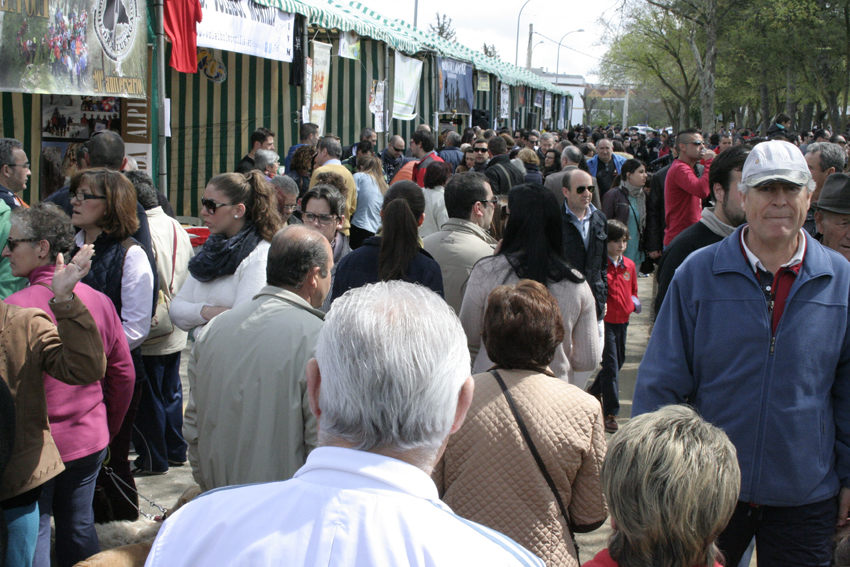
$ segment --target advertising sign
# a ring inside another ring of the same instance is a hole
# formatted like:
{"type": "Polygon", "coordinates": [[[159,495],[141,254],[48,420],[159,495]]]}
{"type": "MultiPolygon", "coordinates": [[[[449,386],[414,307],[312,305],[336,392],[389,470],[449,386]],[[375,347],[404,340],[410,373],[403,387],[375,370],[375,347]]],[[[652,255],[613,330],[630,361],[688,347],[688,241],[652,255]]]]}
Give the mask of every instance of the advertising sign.
{"type": "Polygon", "coordinates": [[[96,132],[107,130],[114,130],[121,133],[121,99],[116,97],[100,97],[61,95],[47,95],[42,97],[42,111],[41,122],[43,140],[87,140],[96,132]]]}
{"type": "Polygon", "coordinates": [[[548,92],[545,95],[544,116],[544,120],[551,120],[552,116],[552,93],[548,92]]]}
{"type": "Polygon", "coordinates": [[[338,56],[351,59],[359,60],[361,47],[360,38],[357,33],[353,31],[340,32],[339,43],[338,56]]]}
{"type": "Polygon", "coordinates": [[[318,131],[319,135],[323,135],[325,122],[327,106],[327,96],[329,81],[330,60],[332,45],[313,41],[313,59],[311,117],[310,122],[315,123],[318,127],[318,131]]]}
{"type": "Polygon", "coordinates": [[[294,15],[275,8],[260,5],[250,0],[201,0],[203,19],[197,26],[197,47],[205,47],[287,62],[293,62],[293,37],[294,15]]]}
{"type": "Polygon", "coordinates": [[[33,93],[57,93],[74,95],[134,97],[138,98],[147,96],[148,59],[147,54],[147,14],[145,1],[136,0],[3,0],[0,7],[0,90],[33,93]]]}
{"type": "Polygon", "coordinates": [[[490,91],[490,82],[489,75],[485,72],[478,71],[478,86],[477,91],[490,91]]]}
{"type": "Polygon", "coordinates": [[[397,49],[395,53],[394,68],[395,76],[393,97],[392,118],[402,120],[412,120],[417,116],[416,107],[423,64],[421,60],[404,56],[397,49]]]}
{"type": "Polygon", "coordinates": [[[539,90],[537,92],[536,90],[535,98],[533,104],[535,107],[542,108],[543,106],[543,91],[539,90]]]}
{"type": "Polygon", "coordinates": [[[506,119],[510,117],[510,86],[505,84],[500,84],[500,112],[499,119],[506,119]]]}
{"type": "Polygon", "coordinates": [[[473,69],[472,65],[452,59],[437,57],[439,73],[438,86],[439,90],[438,103],[438,113],[468,114],[472,113],[474,93],[473,88],[473,69]]]}

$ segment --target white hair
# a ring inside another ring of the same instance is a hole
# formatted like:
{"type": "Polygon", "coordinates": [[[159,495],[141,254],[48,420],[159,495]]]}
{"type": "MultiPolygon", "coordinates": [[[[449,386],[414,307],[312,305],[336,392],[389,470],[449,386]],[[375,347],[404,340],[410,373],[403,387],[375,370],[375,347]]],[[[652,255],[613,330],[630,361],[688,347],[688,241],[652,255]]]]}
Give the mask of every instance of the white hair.
{"type": "Polygon", "coordinates": [[[464,331],[457,317],[445,301],[433,292],[419,285],[398,281],[388,281],[369,285],[349,291],[334,302],[320,333],[316,349],[316,355],[322,379],[319,398],[320,417],[320,444],[327,444],[329,437],[349,442],[358,450],[379,450],[436,452],[449,433],[454,420],[460,389],[470,374],[469,355],[464,331]]]}
{"type": "MultiPolygon", "coordinates": [[[[809,177],[809,179],[805,186],[808,193],[811,194],[815,191],[816,187],[816,183],[812,177],[809,177]]],[[[747,194],[751,187],[746,184],[746,183],[742,181],[738,183],[738,188],[739,192],[743,195],[747,194]]],[[[778,182],[785,183],[789,183],[781,180],[778,182]]]]}

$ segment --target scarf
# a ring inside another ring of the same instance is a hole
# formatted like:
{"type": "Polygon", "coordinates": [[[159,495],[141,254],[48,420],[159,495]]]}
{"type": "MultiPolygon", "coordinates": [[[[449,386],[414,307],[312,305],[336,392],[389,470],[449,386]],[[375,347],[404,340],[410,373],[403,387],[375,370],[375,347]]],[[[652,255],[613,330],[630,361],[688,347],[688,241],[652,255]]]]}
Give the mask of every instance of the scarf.
{"type": "Polygon", "coordinates": [[[220,277],[234,274],[240,263],[255,249],[261,238],[259,232],[249,220],[239,233],[230,238],[222,234],[213,235],[208,238],[200,252],[190,260],[188,265],[189,271],[194,278],[201,282],[208,282],[220,277]]]}
{"type": "Polygon", "coordinates": [[[645,227],[646,221],[646,194],[642,187],[635,186],[631,184],[626,180],[622,180],[621,185],[626,191],[628,196],[632,197],[636,200],[638,209],[638,219],[636,219],[639,228],[639,232],[642,233],[645,227]]]}

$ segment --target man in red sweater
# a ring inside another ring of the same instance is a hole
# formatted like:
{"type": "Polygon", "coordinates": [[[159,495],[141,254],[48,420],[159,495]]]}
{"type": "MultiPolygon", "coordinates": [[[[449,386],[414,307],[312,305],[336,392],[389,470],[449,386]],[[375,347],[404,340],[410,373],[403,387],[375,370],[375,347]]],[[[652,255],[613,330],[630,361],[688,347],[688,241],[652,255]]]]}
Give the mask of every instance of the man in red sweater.
{"type": "Polygon", "coordinates": [[[664,191],[666,227],[663,242],[665,248],[682,231],[699,221],[702,208],[702,199],[709,197],[709,172],[711,161],[716,154],[712,151],[706,149],[701,133],[695,128],[678,133],[676,142],[679,156],[671,165],[666,178],[664,191]],[[705,169],[701,177],[697,177],[694,168],[701,160],[705,160],[705,169]]]}

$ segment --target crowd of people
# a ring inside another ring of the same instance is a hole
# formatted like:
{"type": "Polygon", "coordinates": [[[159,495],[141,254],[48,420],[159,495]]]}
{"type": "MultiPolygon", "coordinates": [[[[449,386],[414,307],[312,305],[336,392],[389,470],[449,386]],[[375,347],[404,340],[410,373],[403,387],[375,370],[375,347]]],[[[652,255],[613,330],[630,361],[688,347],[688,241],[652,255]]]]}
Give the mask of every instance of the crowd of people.
{"type": "Polygon", "coordinates": [[[0,277],[4,380],[0,382],[0,566],[71,566],[100,552],[95,523],[139,517],[134,478],[188,465],[203,495],[167,519],[145,555],[149,566],[249,563],[372,565],[494,564],[580,566],[575,534],[596,530],[611,516],[609,546],[585,565],[748,566],[754,540],[760,565],[831,565],[834,534],[847,528],[850,505],[850,182],[846,145],[814,138],[802,149],[779,116],[768,140],[721,134],[712,150],[697,129],[671,135],[580,128],[559,132],[416,129],[409,140],[386,135],[387,147],[378,152],[378,134],[366,127],[350,146],[306,122],[282,161],[272,130],[258,128],[236,169],[210,178],[200,200],[200,215],[210,235],[197,250],[148,175],[131,167],[120,135],[107,131],[95,136],[77,153],[78,171],[43,202],[27,205],[20,196],[29,178],[29,163],[20,141],[0,138],[0,277]],[[631,314],[642,312],[637,279],[655,272],[654,327],[638,373],[630,421],[620,421],[619,383],[631,314]],[[180,362],[187,351],[189,392],[181,391],[180,362]]]}

